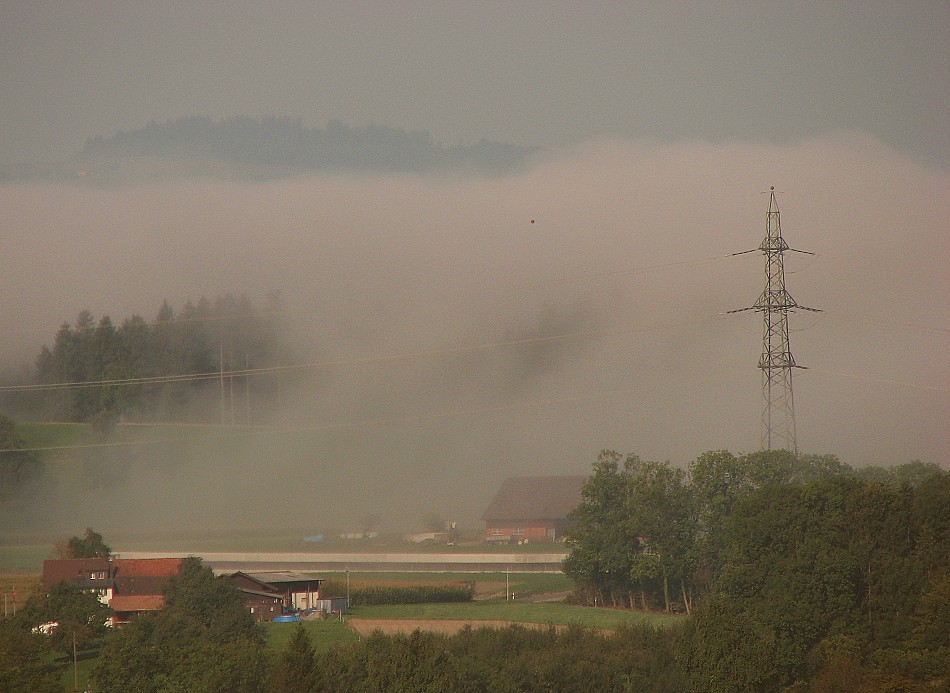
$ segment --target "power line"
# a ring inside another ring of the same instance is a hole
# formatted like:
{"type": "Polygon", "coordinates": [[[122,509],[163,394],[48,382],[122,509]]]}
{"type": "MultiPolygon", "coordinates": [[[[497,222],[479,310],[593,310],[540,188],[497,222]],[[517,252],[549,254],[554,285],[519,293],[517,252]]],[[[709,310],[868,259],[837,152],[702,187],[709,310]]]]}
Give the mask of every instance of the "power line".
{"type": "MultiPolygon", "coordinates": [[[[156,444],[186,443],[190,442],[199,443],[221,438],[228,438],[300,433],[315,433],[354,428],[371,428],[396,424],[428,421],[540,407],[557,404],[585,402],[598,400],[608,396],[639,391],[640,387],[632,387],[599,391],[585,395],[556,398],[549,398],[449,411],[394,417],[332,422],[317,425],[288,427],[282,426],[269,427],[261,426],[242,431],[229,427],[196,424],[195,427],[217,428],[214,433],[199,437],[161,438],[137,441],[124,441],[0,449],[0,453],[13,452],[68,451],[70,450],[139,447],[156,444]]],[[[169,426],[174,424],[156,424],[156,426],[169,426]]]]}
{"type": "MultiPolygon", "coordinates": [[[[515,289],[540,289],[554,285],[607,277],[615,277],[702,265],[730,259],[738,254],[727,254],[689,260],[664,263],[562,276],[542,281],[524,282],[516,282],[505,286],[506,292],[515,289]]],[[[184,318],[177,315],[166,321],[154,321],[150,323],[143,320],[144,324],[150,327],[169,326],[185,323],[218,322],[222,323],[232,320],[244,318],[271,319],[280,315],[279,313],[233,313],[222,315],[196,316],[184,318]]],[[[420,284],[409,287],[411,291],[432,290],[432,283],[420,284]]],[[[116,329],[122,328],[123,324],[113,324],[116,329]]],[[[326,311],[331,312],[338,308],[331,306],[326,311]]],[[[88,329],[92,331],[98,328],[94,326],[88,329]]]]}
{"type": "MultiPolygon", "coordinates": [[[[460,417],[539,407],[556,404],[586,402],[642,390],[638,387],[603,390],[579,396],[540,399],[511,403],[408,416],[331,422],[317,425],[299,427],[273,426],[223,426],[211,424],[153,424],[157,427],[184,426],[205,431],[213,429],[213,433],[206,433],[199,437],[158,438],[143,440],[0,449],[0,453],[15,452],[50,452],[89,449],[105,449],[181,443],[201,443],[217,439],[301,433],[315,433],[354,428],[371,428],[389,425],[460,417]]],[[[937,392],[950,392],[950,387],[915,384],[899,380],[811,367],[810,372],[937,392]]],[[[149,427],[151,424],[130,424],[134,427],[149,427]]]]}
{"type": "Polygon", "coordinates": [[[729,259],[738,254],[726,254],[697,259],[671,262],[652,265],[648,265],[632,268],[609,270],[567,276],[546,281],[542,284],[536,282],[528,284],[516,285],[516,288],[524,288],[530,286],[547,286],[551,284],[556,284],[591,279],[651,272],[669,269],[697,266],[729,259]]]}
{"type": "Polygon", "coordinates": [[[630,326],[612,330],[583,330],[545,336],[523,338],[466,346],[429,349],[398,353],[279,366],[239,369],[201,373],[59,383],[32,384],[0,386],[0,392],[53,391],[96,387],[144,385],[246,377],[313,369],[323,369],[429,358],[524,346],[535,344],[587,338],[599,338],[676,328],[719,319],[719,314],[710,317],[673,323],[659,324],[638,327],[630,326]]]}
{"type": "MultiPolygon", "coordinates": [[[[345,359],[338,359],[287,365],[185,374],[152,376],[59,383],[0,385],[0,392],[30,392],[55,391],[96,387],[151,385],[181,382],[189,382],[268,375],[304,370],[314,370],[400,361],[444,356],[574,339],[611,337],[638,332],[646,332],[671,329],[709,322],[720,317],[738,311],[727,311],[714,316],[672,323],[648,325],[639,327],[629,326],[613,330],[585,330],[546,336],[516,339],[467,346],[439,348],[345,359]]],[[[843,317],[852,320],[860,320],[876,325],[916,331],[926,334],[938,336],[950,336],[950,330],[924,325],[883,320],[872,316],[844,313],[840,311],[823,311],[822,315],[829,317],[843,317]]]]}
{"type": "Polygon", "coordinates": [[[950,328],[945,328],[928,325],[890,320],[873,316],[836,310],[832,309],[824,311],[827,315],[841,319],[870,324],[875,326],[889,328],[897,330],[941,337],[950,337],[950,328]]]}
{"type": "Polygon", "coordinates": [[[935,385],[924,385],[912,383],[895,379],[859,374],[813,367],[807,369],[812,372],[852,379],[862,380],[923,390],[939,392],[950,392],[950,387],[939,386],[935,385]]]}

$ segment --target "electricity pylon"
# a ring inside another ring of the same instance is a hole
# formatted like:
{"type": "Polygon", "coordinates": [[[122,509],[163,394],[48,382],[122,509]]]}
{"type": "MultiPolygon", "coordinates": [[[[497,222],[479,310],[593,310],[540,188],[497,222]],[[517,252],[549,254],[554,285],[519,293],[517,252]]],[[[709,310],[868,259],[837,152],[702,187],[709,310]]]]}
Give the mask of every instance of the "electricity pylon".
{"type": "Polygon", "coordinates": [[[783,255],[785,251],[815,254],[791,249],[782,237],[779,210],[773,186],[771,186],[766,236],[758,248],[733,254],[738,255],[759,250],[765,254],[765,288],[753,306],[727,312],[732,313],[754,310],[763,313],[763,346],[758,365],[762,372],[763,401],[762,424],[762,449],[785,449],[798,454],[791,369],[805,367],[797,365],[789,347],[788,313],[795,309],[816,312],[821,310],[798,305],[786,289],[783,255]]]}

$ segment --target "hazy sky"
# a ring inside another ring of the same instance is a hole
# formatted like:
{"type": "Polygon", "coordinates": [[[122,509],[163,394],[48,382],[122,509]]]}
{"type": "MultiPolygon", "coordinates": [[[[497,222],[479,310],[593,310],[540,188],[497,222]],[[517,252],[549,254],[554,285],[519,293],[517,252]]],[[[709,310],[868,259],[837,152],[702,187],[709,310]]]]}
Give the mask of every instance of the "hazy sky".
{"type": "Polygon", "coordinates": [[[555,147],[596,137],[787,142],[840,130],[859,130],[946,168],[950,149],[950,5],[946,2],[559,2],[167,2],[2,2],[0,12],[0,163],[63,159],[81,147],[86,138],[187,116],[288,116],[316,128],[335,118],[353,126],[376,124],[428,132],[447,145],[487,138],[515,144],[555,147]]]}
{"type": "Polygon", "coordinates": [[[321,128],[329,119],[426,131],[448,145],[485,138],[546,148],[528,170],[502,177],[326,173],[264,183],[180,180],[97,187],[54,183],[0,184],[0,323],[0,359],[26,362],[83,308],[115,320],[206,296],[243,292],[259,303],[270,289],[282,290],[309,358],[344,364],[318,369],[309,392],[282,412],[289,426],[318,435],[272,435],[249,447],[236,475],[233,456],[204,451],[195,464],[131,474],[120,503],[91,496],[78,526],[96,523],[103,509],[197,524],[236,518],[343,524],[370,510],[403,524],[434,510],[474,526],[504,475],[585,472],[603,447],[684,465],[708,448],[750,453],[759,446],[761,317],[719,313],[752,304],[763,287],[761,254],[725,257],[758,245],[766,231],[767,186],[776,185],[786,241],[819,256],[789,256],[787,286],[798,302],[827,312],[792,315],[792,351],[806,370],[794,373],[800,448],[855,465],[950,460],[950,314],[949,3],[610,3],[451,3],[433,10],[423,3],[4,3],[0,8],[0,163],[65,159],[91,137],[185,116],[287,116],[321,128]],[[514,348],[503,342],[548,335],[565,338],[514,348]]]}

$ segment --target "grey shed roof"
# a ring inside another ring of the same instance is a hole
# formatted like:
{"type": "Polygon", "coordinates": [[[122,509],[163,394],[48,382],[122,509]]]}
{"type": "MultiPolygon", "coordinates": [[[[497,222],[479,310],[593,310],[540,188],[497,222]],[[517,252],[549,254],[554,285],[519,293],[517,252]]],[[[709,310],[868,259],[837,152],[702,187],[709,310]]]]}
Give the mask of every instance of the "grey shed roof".
{"type": "Polygon", "coordinates": [[[324,579],[291,571],[285,571],[265,572],[248,572],[244,574],[263,582],[273,586],[277,586],[288,583],[307,582],[319,582],[324,579]]]}
{"type": "Polygon", "coordinates": [[[582,501],[581,488],[588,477],[582,476],[538,476],[534,477],[510,477],[505,479],[496,495],[482,516],[484,521],[513,520],[558,520],[565,519],[570,511],[582,501]]]}

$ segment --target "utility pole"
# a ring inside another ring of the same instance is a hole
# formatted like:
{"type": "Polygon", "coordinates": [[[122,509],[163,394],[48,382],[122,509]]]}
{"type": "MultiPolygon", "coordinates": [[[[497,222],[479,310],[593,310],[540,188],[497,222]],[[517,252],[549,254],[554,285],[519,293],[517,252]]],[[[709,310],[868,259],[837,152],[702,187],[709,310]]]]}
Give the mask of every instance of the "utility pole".
{"type": "Polygon", "coordinates": [[[75,630],[73,632],[72,644],[73,646],[74,672],[74,691],[78,691],[78,665],[77,650],[75,630]]]}
{"type": "Polygon", "coordinates": [[[225,387],[223,360],[224,356],[223,345],[223,324],[219,324],[219,373],[220,395],[220,402],[221,422],[222,426],[226,424],[225,387]]]}
{"type": "Polygon", "coordinates": [[[727,312],[732,313],[754,310],[763,314],[763,344],[758,366],[762,372],[763,401],[762,424],[762,449],[786,449],[798,455],[792,382],[792,368],[806,368],[796,363],[789,346],[788,313],[795,309],[816,312],[821,310],[798,305],[785,286],[784,251],[815,255],[809,252],[791,249],[782,237],[779,208],[776,199],[774,186],[771,186],[766,236],[758,248],[733,254],[738,255],[759,250],[765,254],[765,287],[753,306],[727,312]]]}

